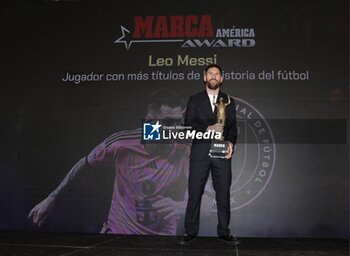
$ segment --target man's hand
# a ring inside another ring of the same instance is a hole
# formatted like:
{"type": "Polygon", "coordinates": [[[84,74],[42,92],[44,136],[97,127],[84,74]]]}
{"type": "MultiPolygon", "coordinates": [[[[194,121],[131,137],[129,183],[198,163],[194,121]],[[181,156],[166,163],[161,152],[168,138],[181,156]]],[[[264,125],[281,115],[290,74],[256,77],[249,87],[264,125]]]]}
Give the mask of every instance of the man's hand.
{"type": "Polygon", "coordinates": [[[48,197],[35,206],[30,212],[27,218],[28,220],[29,218],[32,222],[40,227],[42,225],[49,215],[55,203],[55,198],[51,196],[48,196],[48,197]]]}
{"type": "Polygon", "coordinates": [[[216,124],[208,126],[207,129],[207,131],[213,131],[223,133],[223,131],[224,125],[222,124],[216,123],[216,124]]]}
{"type": "Polygon", "coordinates": [[[230,159],[232,156],[234,152],[233,147],[233,145],[230,141],[229,143],[228,152],[225,156],[225,159],[230,159]]]}
{"type": "Polygon", "coordinates": [[[168,198],[163,198],[155,202],[152,206],[156,208],[158,213],[165,213],[164,219],[167,219],[171,217],[176,215],[180,215],[185,213],[186,203],[185,201],[181,201],[179,202],[167,197],[168,198]]]}

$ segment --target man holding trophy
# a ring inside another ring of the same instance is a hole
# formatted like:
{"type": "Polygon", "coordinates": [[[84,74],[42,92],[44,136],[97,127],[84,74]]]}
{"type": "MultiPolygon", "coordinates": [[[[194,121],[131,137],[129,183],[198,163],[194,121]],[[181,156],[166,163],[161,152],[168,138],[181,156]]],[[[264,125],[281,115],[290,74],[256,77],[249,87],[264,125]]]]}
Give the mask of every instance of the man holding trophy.
{"type": "Polygon", "coordinates": [[[221,139],[217,140],[203,139],[194,139],[192,143],[190,157],[190,168],[188,186],[188,192],[189,196],[186,210],[185,221],[185,234],[180,242],[183,245],[189,245],[194,242],[199,230],[199,221],[201,201],[205,185],[208,179],[210,171],[212,175],[213,185],[216,193],[216,197],[218,214],[218,221],[217,232],[220,242],[232,245],[238,244],[237,239],[232,236],[228,227],[230,220],[230,204],[231,168],[231,158],[234,151],[234,147],[237,138],[236,115],[235,103],[234,99],[219,90],[223,80],[221,67],[215,64],[211,64],[206,67],[204,75],[205,90],[191,96],[188,102],[185,117],[185,125],[190,127],[197,132],[203,132],[210,131],[222,134],[221,139]]]}

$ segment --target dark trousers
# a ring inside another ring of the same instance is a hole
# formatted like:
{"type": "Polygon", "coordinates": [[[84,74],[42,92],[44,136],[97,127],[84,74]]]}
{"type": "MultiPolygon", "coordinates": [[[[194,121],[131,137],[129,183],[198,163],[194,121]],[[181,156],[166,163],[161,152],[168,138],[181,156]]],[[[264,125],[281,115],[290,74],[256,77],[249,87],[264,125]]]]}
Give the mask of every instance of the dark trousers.
{"type": "Polygon", "coordinates": [[[199,225],[201,201],[205,186],[208,179],[209,173],[211,171],[214,189],[216,193],[217,208],[218,214],[218,221],[217,232],[219,236],[231,234],[228,227],[230,220],[230,190],[232,174],[231,173],[231,160],[212,158],[208,157],[204,160],[198,160],[190,159],[190,166],[188,192],[189,196],[187,204],[185,219],[185,229],[187,233],[193,236],[197,236],[199,229],[199,225]]]}

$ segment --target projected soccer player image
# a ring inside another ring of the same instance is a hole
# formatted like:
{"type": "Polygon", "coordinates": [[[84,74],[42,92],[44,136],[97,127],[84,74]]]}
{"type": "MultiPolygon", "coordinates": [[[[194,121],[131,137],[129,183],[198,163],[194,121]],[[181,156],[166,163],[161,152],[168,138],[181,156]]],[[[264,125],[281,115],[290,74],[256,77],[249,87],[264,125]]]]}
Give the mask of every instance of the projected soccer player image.
{"type": "MultiPolygon", "coordinates": [[[[92,150],[89,154],[78,161],[63,179],[57,188],[31,210],[28,217],[32,222],[40,226],[45,222],[53,208],[58,196],[63,193],[70,184],[88,170],[96,170],[102,167],[112,167],[115,175],[113,193],[107,219],[100,233],[136,234],[176,235],[180,215],[184,214],[186,202],[184,202],[187,186],[189,150],[189,145],[185,143],[141,143],[142,129],[136,129],[118,132],[110,136],[92,150]]],[[[182,120],[184,111],[181,105],[181,98],[173,91],[166,89],[161,89],[153,93],[149,98],[146,120],[182,120]]]]}

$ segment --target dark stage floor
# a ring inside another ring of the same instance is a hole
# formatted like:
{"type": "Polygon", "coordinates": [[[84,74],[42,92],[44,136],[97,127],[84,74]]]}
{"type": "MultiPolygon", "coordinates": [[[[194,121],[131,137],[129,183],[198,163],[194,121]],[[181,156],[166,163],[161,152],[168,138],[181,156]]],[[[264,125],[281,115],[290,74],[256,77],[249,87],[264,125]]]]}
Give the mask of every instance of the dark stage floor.
{"type": "Polygon", "coordinates": [[[6,256],[10,255],[22,256],[37,255],[54,256],[59,255],[66,256],[70,255],[77,256],[120,256],[131,256],[135,255],[139,256],[158,255],[166,256],[179,255],[218,256],[222,255],[245,256],[300,256],[349,256],[349,241],[345,239],[286,239],[240,238],[241,244],[236,247],[231,247],[222,245],[213,237],[200,237],[195,245],[191,246],[183,247],[177,244],[179,237],[152,236],[137,236],[76,234],[36,233],[2,232],[0,235],[0,256],[6,256]]]}

